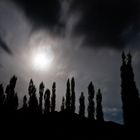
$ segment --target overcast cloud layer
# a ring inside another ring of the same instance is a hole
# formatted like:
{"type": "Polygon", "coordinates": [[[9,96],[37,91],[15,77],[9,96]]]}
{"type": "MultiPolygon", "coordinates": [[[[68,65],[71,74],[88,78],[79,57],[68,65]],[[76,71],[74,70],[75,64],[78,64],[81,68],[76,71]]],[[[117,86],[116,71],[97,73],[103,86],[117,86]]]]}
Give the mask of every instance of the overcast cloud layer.
{"type": "Polygon", "coordinates": [[[22,7],[26,14],[33,23],[39,27],[46,27],[50,28],[51,27],[65,30],[65,23],[67,22],[63,22],[59,19],[61,19],[63,14],[62,12],[64,7],[71,7],[68,10],[67,16],[72,16],[78,13],[80,17],[77,23],[73,29],[73,35],[82,36],[84,36],[84,39],[83,46],[97,47],[109,47],[117,49],[121,49],[127,46],[127,44],[137,36],[139,31],[139,18],[140,12],[139,8],[140,6],[140,2],[136,0],[93,0],[38,0],[34,1],[24,0],[12,0],[14,1],[20,6],[22,7]],[[63,3],[65,3],[65,4],[63,8],[63,3]]]}

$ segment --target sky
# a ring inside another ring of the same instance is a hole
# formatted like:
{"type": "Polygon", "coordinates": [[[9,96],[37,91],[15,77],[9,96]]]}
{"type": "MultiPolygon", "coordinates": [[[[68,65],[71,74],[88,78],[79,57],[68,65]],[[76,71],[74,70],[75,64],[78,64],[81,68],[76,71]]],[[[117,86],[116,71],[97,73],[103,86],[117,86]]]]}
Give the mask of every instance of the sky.
{"type": "MultiPolygon", "coordinates": [[[[140,2],[137,0],[35,0],[0,0],[0,83],[4,83],[5,88],[8,83],[12,75],[16,75],[18,78],[16,89],[20,102],[20,106],[22,106],[22,97],[26,94],[28,97],[28,88],[29,80],[32,78],[37,88],[39,87],[39,83],[44,82],[46,88],[51,88],[53,81],[56,81],[57,91],[57,108],[59,111],[62,98],[65,94],[66,90],[66,82],[68,78],[75,77],[76,83],[76,110],[78,113],[78,99],[82,91],[83,91],[86,97],[88,96],[87,87],[91,80],[95,87],[95,91],[100,88],[102,92],[103,100],[103,108],[105,120],[113,121],[122,123],[122,110],[121,95],[120,97],[121,90],[120,86],[121,82],[120,76],[121,56],[122,51],[131,52],[133,57],[133,65],[137,87],[140,89],[140,47],[139,49],[140,41],[140,2]],[[45,55],[40,58],[46,59],[48,61],[42,61],[41,66],[35,57],[40,55],[40,53],[45,55]],[[43,66],[44,63],[46,67],[43,66]]],[[[87,98],[86,100],[86,106],[88,103],[87,98]]]]}

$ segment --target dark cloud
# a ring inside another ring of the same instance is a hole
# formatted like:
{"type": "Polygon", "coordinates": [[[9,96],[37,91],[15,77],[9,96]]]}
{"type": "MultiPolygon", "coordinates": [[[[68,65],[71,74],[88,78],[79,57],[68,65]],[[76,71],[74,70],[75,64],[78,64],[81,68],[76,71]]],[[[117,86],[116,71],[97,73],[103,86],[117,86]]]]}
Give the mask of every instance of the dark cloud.
{"type": "MultiPolygon", "coordinates": [[[[25,13],[35,26],[33,27],[44,27],[53,31],[52,29],[56,29],[59,36],[62,30],[63,33],[65,25],[68,22],[61,23],[62,16],[64,12],[63,8],[65,8],[61,4],[65,2],[69,4],[71,8],[69,10],[72,16],[75,16],[75,12],[81,13],[80,14],[80,19],[77,23],[73,28],[73,35],[82,36],[84,36],[83,46],[89,46],[97,48],[100,47],[111,47],[117,49],[121,49],[125,47],[132,39],[136,37],[139,31],[139,27],[140,3],[138,0],[11,0],[13,1],[21,7],[22,7],[25,12],[25,13]],[[56,27],[58,28],[53,28],[56,27]]],[[[66,21],[69,18],[65,18],[66,21]]]]}
{"type": "Polygon", "coordinates": [[[139,23],[138,18],[140,14],[139,10],[140,4],[137,0],[75,0],[77,1],[73,1],[72,7],[73,11],[77,11],[81,12],[82,16],[80,20],[75,28],[75,33],[79,35],[85,35],[85,41],[86,45],[95,46],[110,46],[119,49],[123,48],[128,42],[129,40],[124,37],[128,36],[129,39],[132,39],[137,33],[139,29],[138,25],[139,23]],[[132,26],[131,30],[129,30],[130,28],[128,27],[132,26]],[[125,36],[122,35],[124,34],[125,36]]]}
{"type": "Polygon", "coordinates": [[[11,0],[13,1],[21,7],[25,12],[25,13],[30,20],[31,18],[32,23],[37,27],[39,26],[40,27],[47,27],[51,28],[58,24],[59,23],[60,9],[61,9],[60,6],[59,0],[11,0]]]}
{"type": "Polygon", "coordinates": [[[10,55],[14,55],[13,54],[11,50],[3,40],[0,36],[0,48],[1,48],[7,53],[10,55]]]}

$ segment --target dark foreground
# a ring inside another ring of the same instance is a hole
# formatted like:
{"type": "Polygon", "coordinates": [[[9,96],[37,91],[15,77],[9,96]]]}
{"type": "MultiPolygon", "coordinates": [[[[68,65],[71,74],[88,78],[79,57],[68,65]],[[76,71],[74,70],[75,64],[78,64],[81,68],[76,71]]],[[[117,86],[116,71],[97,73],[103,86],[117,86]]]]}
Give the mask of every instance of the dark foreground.
{"type": "Polygon", "coordinates": [[[0,128],[1,128],[0,132],[2,137],[6,138],[10,136],[10,139],[27,139],[32,138],[30,139],[36,138],[40,140],[42,139],[46,140],[49,139],[66,139],[64,140],[71,139],[83,139],[88,140],[86,139],[101,140],[99,139],[115,140],[131,138],[133,139],[138,137],[139,135],[140,134],[136,132],[136,128],[131,128],[129,129],[122,125],[112,122],[98,122],[93,120],[89,120],[86,118],[82,118],[78,116],[80,115],[63,112],[57,112],[51,113],[47,115],[31,114],[24,114],[19,111],[20,112],[12,113],[14,114],[8,113],[4,115],[1,115],[1,123],[0,128]]]}

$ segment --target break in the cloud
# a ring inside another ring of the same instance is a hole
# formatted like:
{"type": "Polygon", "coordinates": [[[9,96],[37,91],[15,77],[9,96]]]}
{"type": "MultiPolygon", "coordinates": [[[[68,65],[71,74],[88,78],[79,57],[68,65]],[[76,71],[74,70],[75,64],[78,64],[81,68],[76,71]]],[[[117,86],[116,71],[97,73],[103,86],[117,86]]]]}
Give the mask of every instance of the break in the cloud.
{"type": "Polygon", "coordinates": [[[139,9],[140,3],[136,0],[108,0],[104,1],[104,0],[76,0],[38,0],[34,1],[24,0],[12,0],[15,2],[21,7],[22,7],[25,12],[27,17],[32,21],[33,25],[38,25],[34,27],[42,28],[46,27],[52,29],[59,29],[58,32],[59,34],[61,29],[65,32],[65,24],[69,22],[63,21],[66,20],[70,22],[72,21],[67,18],[70,17],[75,16],[76,13],[80,13],[80,17],[78,19],[77,23],[73,28],[73,36],[77,35],[78,36],[84,36],[83,46],[90,46],[95,48],[104,47],[110,47],[116,49],[124,49],[131,40],[136,36],[139,31],[139,17],[140,13],[139,9]],[[70,15],[66,15],[66,13],[70,15]],[[64,16],[65,18],[61,17],[64,16]]]}

